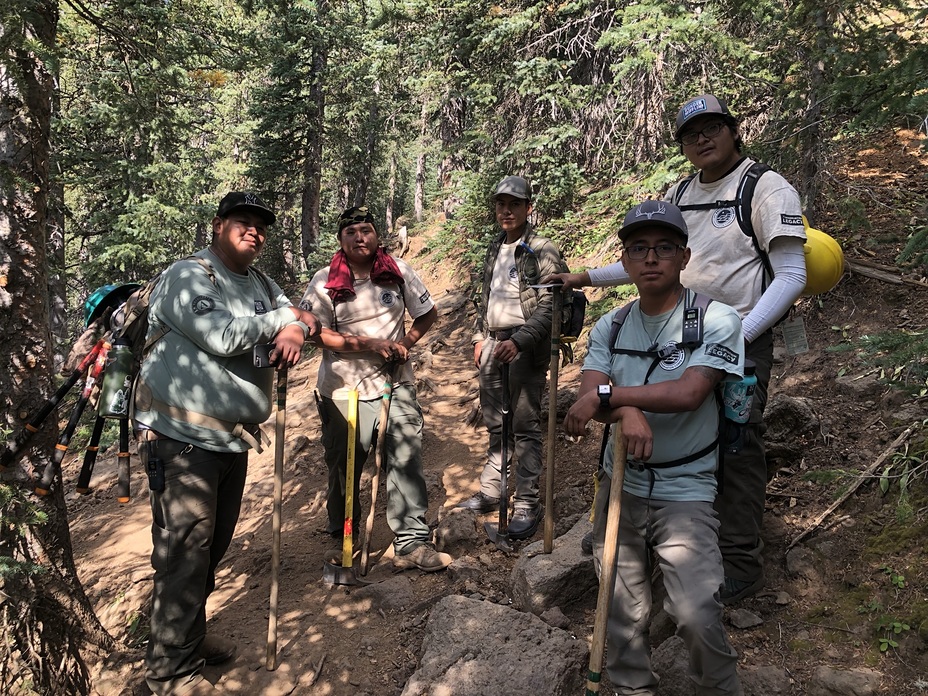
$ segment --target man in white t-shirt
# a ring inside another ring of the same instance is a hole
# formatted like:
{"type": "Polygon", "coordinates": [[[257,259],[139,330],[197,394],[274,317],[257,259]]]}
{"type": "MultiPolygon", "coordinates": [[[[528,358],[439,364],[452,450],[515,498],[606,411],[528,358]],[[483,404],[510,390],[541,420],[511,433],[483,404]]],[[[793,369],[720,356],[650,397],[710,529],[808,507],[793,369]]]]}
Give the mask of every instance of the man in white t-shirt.
{"type": "MultiPolygon", "coordinates": [[[[734,307],[742,318],[747,358],[755,364],[758,381],[750,418],[737,442],[725,452],[717,505],[721,523],[719,541],[725,565],[724,603],[729,604],[758,592],[764,584],[761,531],[764,508],[767,472],[763,439],[763,416],[773,360],[773,326],[788,312],[807,284],[803,245],[805,236],[800,199],[795,189],[779,174],[770,170],[759,177],[751,202],[751,220],[758,245],[768,257],[773,277],[767,271],[762,257],[740,226],[733,206],[719,206],[718,201],[736,201],[740,181],[755,161],[743,155],[739,124],[724,101],[706,93],[688,100],[678,112],[674,137],[691,163],[699,170],[696,176],[673,185],[663,198],[679,206],[687,223],[693,261],[680,276],[685,286],[734,307]]],[[[598,269],[556,276],[569,288],[587,285],[606,286],[631,282],[622,262],[598,269]]]]}
{"type": "MultiPolygon", "coordinates": [[[[728,641],[721,619],[722,559],[718,544],[718,517],[713,507],[718,459],[719,412],[714,390],[723,379],[740,379],[743,373],[744,342],[738,313],[720,302],[709,302],[702,320],[702,333],[684,335],[684,311],[699,306],[694,293],[681,284],[681,271],[690,264],[686,225],[678,208],[663,201],[645,201],[628,212],[619,235],[624,245],[623,262],[640,295],[618,324],[612,320],[624,310],[616,309],[602,317],[592,329],[577,399],[565,418],[565,432],[583,436],[590,420],[616,424],[611,436],[625,439],[628,459],[623,488],[614,587],[607,627],[608,643],[606,673],[619,694],[656,695],[659,677],[651,670],[648,626],[650,617],[652,556],[661,570],[667,595],[665,606],[690,654],[688,675],[699,694],[737,695],[742,693],[736,670],[737,656],[728,641]]],[[[594,549],[597,572],[601,572],[613,462],[611,444],[606,452],[595,502],[594,549]]]]}
{"type": "Polygon", "coordinates": [[[426,517],[428,502],[422,464],[421,441],[423,423],[409,351],[431,327],[438,315],[428,291],[414,270],[402,260],[392,258],[381,245],[371,212],[365,207],[351,207],[341,214],[338,224],[339,249],[329,266],[315,273],[300,304],[314,313],[324,327],[316,341],[324,350],[318,376],[318,390],[321,395],[322,436],[329,476],[327,505],[329,533],[340,539],[345,515],[347,440],[347,401],[336,394],[337,390],[358,389],[359,395],[354,491],[353,529],[361,514],[358,490],[362,469],[379,427],[380,403],[388,365],[398,362],[386,434],[384,464],[386,475],[388,525],[395,534],[393,566],[400,570],[414,567],[426,572],[441,571],[453,561],[449,555],[434,550],[426,517]],[[404,330],[406,313],[414,320],[409,330],[404,330]]]}

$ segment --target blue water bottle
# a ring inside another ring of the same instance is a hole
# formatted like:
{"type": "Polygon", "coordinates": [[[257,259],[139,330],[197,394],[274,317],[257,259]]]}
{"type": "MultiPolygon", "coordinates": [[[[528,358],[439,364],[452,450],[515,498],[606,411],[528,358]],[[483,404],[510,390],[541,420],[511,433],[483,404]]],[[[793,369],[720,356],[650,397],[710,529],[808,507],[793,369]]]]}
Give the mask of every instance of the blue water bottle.
{"type": "Polygon", "coordinates": [[[745,359],[744,376],[739,382],[724,382],[723,393],[724,415],[729,424],[729,434],[726,451],[733,454],[740,451],[743,445],[743,425],[749,421],[757,382],[755,362],[745,359]]]}

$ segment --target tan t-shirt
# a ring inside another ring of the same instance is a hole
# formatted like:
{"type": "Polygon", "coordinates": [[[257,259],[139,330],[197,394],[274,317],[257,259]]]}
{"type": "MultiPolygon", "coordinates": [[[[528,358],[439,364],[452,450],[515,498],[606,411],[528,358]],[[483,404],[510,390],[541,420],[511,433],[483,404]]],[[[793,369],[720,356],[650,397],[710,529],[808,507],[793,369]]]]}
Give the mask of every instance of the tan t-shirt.
{"type": "MultiPolygon", "coordinates": [[[[692,259],[681,275],[681,282],[691,289],[734,307],[743,319],[757,303],[763,292],[763,264],[749,237],[742,232],[733,207],[708,210],[691,210],[683,212],[689,232],[688,245],[692,251],[692,259]]],[[[778,173],[770,171],[759,177],[752,201],[752,222],[760,248],[768,252],[773,239],[783,236],[805,239],[800,198],[795,189],[778,173]]],[[[744,173],[755,162],[746,157],[741,165],[720,180],[706,184],[698,176],[690,182],[677,206],[682,206],[737,199],[737,187],[744,173]]],[[[679,182],[666,193],[665,200],[673,201],[679,182]]]]}
{"type": "MultiPolygon", "coordinates": [[[[325,288],[329,275],[329,267],[320,270],[313,276],[299,306],[314,312],[323,326],[348,335],[375,337],[398,341],[405,336],[405,312],[414,320],[428,312],[435,306],[420,277],[402,259],[395,259],[405,282],[402,288],[394,284],[376,285],[368,279],[354,281],[355,296],[334,306],[325,288]]],[[[360,400],[376,399],[381,396],[384,383],[384,359],[373,351],[341,353],[324,349],[317,382],[319,393],[328,397],[338,388],[358,388],[360,400]]],[[[395,384],[414,384],[414,376],[411,362],[406,362],[395,379],[395,384]]]]}
{"type": "Polygon", "coordinates": [[[492,331],[496,331],[514,328],[522,325],[525,321],[521,307],[519,277],[515,259],[515,250],[521,240],[515,242],[502,244],[496,259],[490,284],[490,290],[487,305],[487,328],[492,331]]]}

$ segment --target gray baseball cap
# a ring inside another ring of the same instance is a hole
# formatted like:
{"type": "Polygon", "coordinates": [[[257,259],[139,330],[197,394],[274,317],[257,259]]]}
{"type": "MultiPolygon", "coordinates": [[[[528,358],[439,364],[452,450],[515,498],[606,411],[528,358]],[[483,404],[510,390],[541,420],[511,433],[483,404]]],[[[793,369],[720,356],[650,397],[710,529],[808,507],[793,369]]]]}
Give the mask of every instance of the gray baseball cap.
{"type": "Polygon", "coordinates": [[[683,237],[684,241],[688,239],[688,228],[680,210],[674,205],[666,201],[647,200],[634,207],[626,214],[622,228],[617,232],[623,243],[633,231],[646,227],[662,227],[670,229],[683,237]]]}
{"type": "Polygon", "coordinates": [[[522,177],[510,175],[502,179],[497,186],[494,195],[494,199],[501,195],[509,195],[513,197],[529,201],[531,200],[531,188],[528,182],[522,177]]]}
{"type": "Polygon", "coordinates": [[[735,121],[725,101],[710,94],[702,94],[689,100],[682,106],[677,115],[674,139],[678,141],[682,130],[690,120],[706,115],[715,114],[724,116],[730,121],[735,121]]]}

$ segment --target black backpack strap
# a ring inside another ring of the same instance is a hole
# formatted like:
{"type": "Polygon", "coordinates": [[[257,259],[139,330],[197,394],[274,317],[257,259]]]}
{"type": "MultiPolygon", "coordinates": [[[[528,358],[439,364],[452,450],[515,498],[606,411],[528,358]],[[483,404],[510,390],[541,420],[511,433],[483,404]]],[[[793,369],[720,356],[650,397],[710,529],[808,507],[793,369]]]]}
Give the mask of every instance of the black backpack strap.
{"type": "Polygon", "coordinates": [[[761,288],[765,291],[768,286],[767,277],[772,281],[774,274],[768,254],[762,249],[756,236],[751,218],[753,197],[757,182],[764,173],[771,171],[771,167],[762,163],[756,162],[749,167],[739,183],[735,205],[736,218],[743,233],[749,237],[764,267],[766,274],[761,288]]]}

